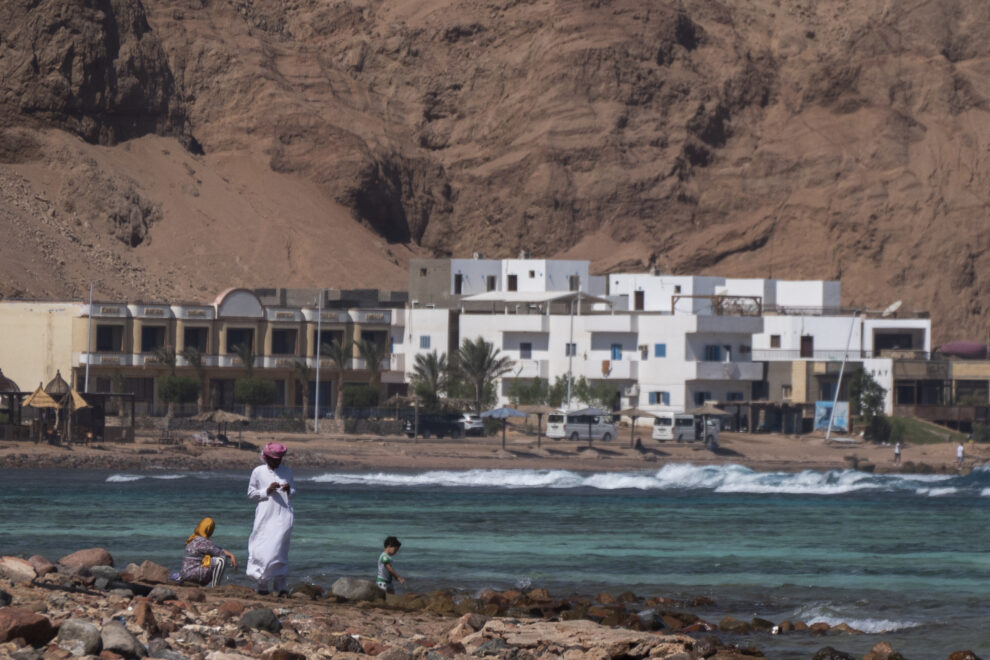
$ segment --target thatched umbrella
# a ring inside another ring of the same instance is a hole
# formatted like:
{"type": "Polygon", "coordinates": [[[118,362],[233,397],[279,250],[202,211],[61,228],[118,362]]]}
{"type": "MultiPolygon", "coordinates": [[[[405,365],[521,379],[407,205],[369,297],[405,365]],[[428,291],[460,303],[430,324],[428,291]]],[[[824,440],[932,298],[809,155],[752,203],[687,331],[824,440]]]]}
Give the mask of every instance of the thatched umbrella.
{"type": "Polygon", "coordinates": [[[40,382],[38,388],[24,401],[23,405],[26,406],[41,409],[52,409],[56,410],[56,416],[60,405],[52,396],[45,392],[40,382]]]}
{"type": "Polygon", "coordinates": [[[20,417],[17,413],[20,406],[20,397],[16,396],[21,392],[19,386],[13,381],[5,376],[0,369],[0,401],[5,402],[10,414],[10,422],[20,424],[20,417]]]}
{"type": "Polygon", "coordinates": [[[558,411],[553,407],[541,404],[537,404],[535,405],[524,405],[519,407],[519,410],[530,415],[536,415],[538,418],[538,424],[537,428],[538,432],[538,447],[541,447],[542,429],[542,417],[558,411]]]}
{"type": "Polygon", "coordinates": [[[635,423],[637,418],[642,417],[656,417],[651,413],[634,407],[619,411],[620,416],[621,415],[627,416],[631,418],[631,437],[630,435],[631,446],[635,446],[634,438],[635,430],[635,423]]]}
{"type": "Polygon", "coordinates": [[[713,417],[732,416],[728,412],[716,406],[709,401],[705,401],[703,405],[686,411],[685,412],[702,418],[702,436],[701,440],[705,440],[705,436],[707,432],[707,417],[713,417]]]}

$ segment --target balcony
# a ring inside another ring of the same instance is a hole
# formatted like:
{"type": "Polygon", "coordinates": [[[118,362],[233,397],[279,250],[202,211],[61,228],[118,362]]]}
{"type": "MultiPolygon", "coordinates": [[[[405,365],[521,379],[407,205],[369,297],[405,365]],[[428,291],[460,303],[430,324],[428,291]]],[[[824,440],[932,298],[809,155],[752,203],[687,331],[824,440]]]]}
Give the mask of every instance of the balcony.
{"type": "MultiPolygon", "coordinates": [[[[395,371],[404,372],[404,354],[390,354],[381,361],[380,368],[380,372],[388,372],[395,371]]],[[[367,361],[363,358],[354,358],[348,361],[347,369],[359,370],[363,370],[367,369],[367,361]]]]}
{"type": "Polygon", "coordinates": [[[638,317],[633,314],[594,314],[580,317],[585,330],[594,333],[636,333],[638,330],[638,317]]]}
{"type": "Polygon", "coordinates": [[[110,352],[104,352],[88,353],[84,352],[75,354],[74,359],[75,363],[80,366],[88,364],[92,366],[131,366],[133,357],[130,353],[110,352]]]}
{"type": "Polygon", "coordinates": [[[763,364],[759,362],[697,362],[695,380],[704,380],[753,381],[763,380],[763,364]]]}
{"type": "Polygon", "coordinates": [[[364,325],[390,325],[392,317],[392,310],[351,310],[348,314],[352,322],[364,325]]]}
{"type": "Polygon", "coordinates": [[[504,333],[508,332],[525,333],[545,333],[549,332],[549,319],[546,315],[540,314],[513,314],[511,315],[492,315],[487,323],[504,333]]]}
{"type": "Polygon", "coordinates": [[[616,360],[604,359],[602,360],[590,360],[586,362],[583,374],[587,378],[591,379],[620,380],[637,380],[639,360],[616,360]]]}
{"type": "Polygon", "coordinates": [[[547,379],[549,372],[549,360],[520,359],[516,361],[514,366],[511,371],[506,374],[507,377],[523,379],[529,379],[536,378],[547,379]]]}
{"type": "Polygon", "coordinates": [[[885,349],[878,351],[873,351],[853,349],[848,350],[840,348],[836,349],[818,349],[810,351],[797,349],[772,349],[752,349],[752,357],[753,361],[795,361],[800,360],[833,361],[840,362],[844,359],[848,361],[856,361],[873,358],[882,358],[924,360],[930,359],[927,351],[907,349],[885,349]]]}

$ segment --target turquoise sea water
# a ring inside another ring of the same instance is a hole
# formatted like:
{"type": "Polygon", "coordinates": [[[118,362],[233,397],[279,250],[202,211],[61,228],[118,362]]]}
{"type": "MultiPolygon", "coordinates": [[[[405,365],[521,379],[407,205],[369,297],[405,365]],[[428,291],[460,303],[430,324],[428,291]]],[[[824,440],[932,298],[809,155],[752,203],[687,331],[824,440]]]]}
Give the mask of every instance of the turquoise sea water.
{"type": "MultiPolygon", "coordinates": [[[[868,633],[861,636],[815,637],[799,634],[722,639],[729,642],[752,643],[773,658],[807,658],[825,644],[859,656],[883,639],[910,658],[944,658],[959,648],[990,656],[990,511],[990,468],[963,477],[872,475],[852,471],[763,473],[736,466],[716,467],[669,465],[653,472],[586,474],[562,471],[482,470],[451,472],[346,474],[310,471],[293,464],[297,482],[296,523],[290,556],[293,580],[308,579],[327,586],[340,575],[373,577],[382,539],[392,533],[404,542],[395,564],[414,592],[449,586],[469,595],[483,588],[546,587],[554,595],[633,591],[642,598],[709,596],[716,606],[690,609],[714,624],[724,616],[849,624],[868,633]]],[[[202,516],[217,519],[216,541],[244,561],[255,506],[245,497],[248,473],[126,473],[43,470],[0,470],[0,553],[20,555],[43,554],[54,560],[80,547],[102,546],[110,550],[119,566],[146,558],[177,569],[185,539],[202,516]]],[[[241,572],[232,579],[247,582],[241,572]]]]}

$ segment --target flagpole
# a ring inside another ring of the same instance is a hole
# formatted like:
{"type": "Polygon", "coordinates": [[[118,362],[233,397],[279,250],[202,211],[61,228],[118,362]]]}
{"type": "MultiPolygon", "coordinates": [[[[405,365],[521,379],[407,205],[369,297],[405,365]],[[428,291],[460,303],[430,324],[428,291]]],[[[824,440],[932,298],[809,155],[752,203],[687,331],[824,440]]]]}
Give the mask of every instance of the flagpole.
{"type": "Polygon", "coordinates": [[[92,334],[93,312],[93,284],[91,281],[89,301],[89,310],[88,308],[89,318],[87,340],[86,365],[85,369],[84,392],[89,392],[89,384],[90,364],[92,357],[92,334]]]}
{"type": "Polygon", "coordinates": [[[320,395],[320,351],[322,312],[322,306],[323,290],[320,288],[318,304],[318,318],[316,340],[315,342],[316,346],[316,366],[315,375],[316,373],[314,416],[314,432],[319,433],[319,417],[320,395]]]}

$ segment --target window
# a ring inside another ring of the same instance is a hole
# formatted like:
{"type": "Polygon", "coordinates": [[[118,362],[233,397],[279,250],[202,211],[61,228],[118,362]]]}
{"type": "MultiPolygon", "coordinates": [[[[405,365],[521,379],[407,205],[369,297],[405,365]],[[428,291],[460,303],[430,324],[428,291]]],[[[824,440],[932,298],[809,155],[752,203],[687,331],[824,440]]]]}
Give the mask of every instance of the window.
{"type": "Polygon", "coordinates": [[[296,346],[297,330],[293,329],[282,329],[278,330],[274,330],[272,336],[272,355],[294,355],[296,352],[296,346]]]}
{"type": "Polygon", "coordinates": [[[721,347],[718,345],[706,345],[704,352],[704,361],[720,361],[721,357],[721,347]]]}
{"type": "Polygon", "coordinates": [[[488,275],[490,276],[486,276],[486,291],[494,291],[496,287],[496,277],[492,275],[488,275]]]}
{"type": "Polygon", "coordinates": [[[634,311],[643,311],[645,306],[645,295],[643,291],[634,291],[634,311]]]}
{"type": "Polygon", "coordinates": [[[520,359],[532,359],[532,342],[521,342],[520,345],[520,359]]]}
{"type": "Polygon", "coordinates": [[[658,343],[654,345],[654,358],[666,358],[666,343],[658,343]]]}
{"type": "Polygon", "coordinates": [[[781,386],[781,396],[783,400],[790,400],[792,396],[792,385],[788,384],[781,386]]]}
{"type": "Polygon", "coordinates": [[[420,268],[419,273],[421,278],[422,277],[426,277],[427,275],[427,268],[420,268]]]}
{"type": "Polygon", "coordinates": [[[462,293],[463,279],[463,275],[459,273],[454,275],[454,294],[460,295],[462,293]]]}
{"type": "Polygon", "coordinates": [[[728,392],[726,401],[744,401],[744,392],[728,392]]]}
{"type": "Polygon", "coordinates": [[[781,348],[781,337],[778,333],[770,336],[770,348],[781,348]]]}
{"type": "Polygon", "coordinates": [[[535,278],[535,272],[534,270],[530,270],[528,273],[529,278],[531,279],[535,278]]]}
{"type": "Polygon", "coordinates": [[[611,345],[611,359],[614,361],[620,361],[622,358],[622,345],[617,343],[611,345]]]}
{"type": "Polygon", "coordinates": [[[122,341],[123,337],[123,327],[118,325],[98,325],[96,335],[96,351],[101,352],[123,352],[123,347],[122,341]]]}
{"type": "Polygon", "coordinates": [[[154,378],[145,377],[143,378],[125,378],[124,389],[124,393],[134,393],[136,402],[154,402],[154,378]]]}
{"type": "Polygon", "coordinates": [[[571,291],[578,291],[580,286],[580,279],[578,275],[572,275],[568,277],[569,289],[571,291]]]}
{"type": "Polygon", "coordinates": [[[699,406],[703,405],[707,401],[712,399],[712,396],[710,392],[695,392],[694,397],[695,404],[699,406]]]}
{"type": "Polygon", "coordinates": [[[227,338],[226,353],[232,353],[236,352],[235,347],[242,345],[247,347],[253,351],[254,350],[253,335],[253,329],[239,328],[229,328],[227,331],[227,338]]]}
{"type": "Polygon", "coordinates": [[[431,345],[431,339],[429,335],[421,335],[420,338],[420,349],[430,349],[431,345]]]}
{"type": "Polygon", "coordinates": [[[648,359],[649,355],[649,349],[648,345],[642,345],[639,347],[640,353],[640,360],[644,360],[648,359]]]}
{"type": "Polygon", "coordinates": [[[209,334],[209,329],[200,327],[184,327],[183,345],[187,348],[194,348],[202,354],[206,354],[209,334]]]}
{"type": "Polygon", "coordinates": [[[674,293],[676,294],[680,294],[681,292],[681,285],[675,285],[674,288],[674,293]]]}
{"type": "Polygon", "coordinates": [[[150,353],[165,345],[166,329],[164,326],[143,326],[141,330],[141,353],[150,353]]]}
{"type": "Polygon", "coordinates": [[[649,393],[649,403],[657,405],[670,405],[670,396],[669,392],[663,391],[653,391],[649,393]]]}
{"type": "Polygon", "coordinates": [[[108,377],[97,377],[95,380],[95,392],[100,393],[108,393],[112,392],[112,379],[108,377]]]}
{"type": "Polygon", "coordinates": [[[809,358],[814,357],[814,336],[802,336],[800,342],[800,357],[805,358],[809,358]]]}
{"type": "Polygon", "coordinates": [[[565,356],[572,357],[576,355],[576,343],[566,343],[565,346],[565,356]]]}
{"type": "Polygon", "coordinates": [[[517,275],[508,275],[507,282],[507,291],[517,291],[517,275]]]}

